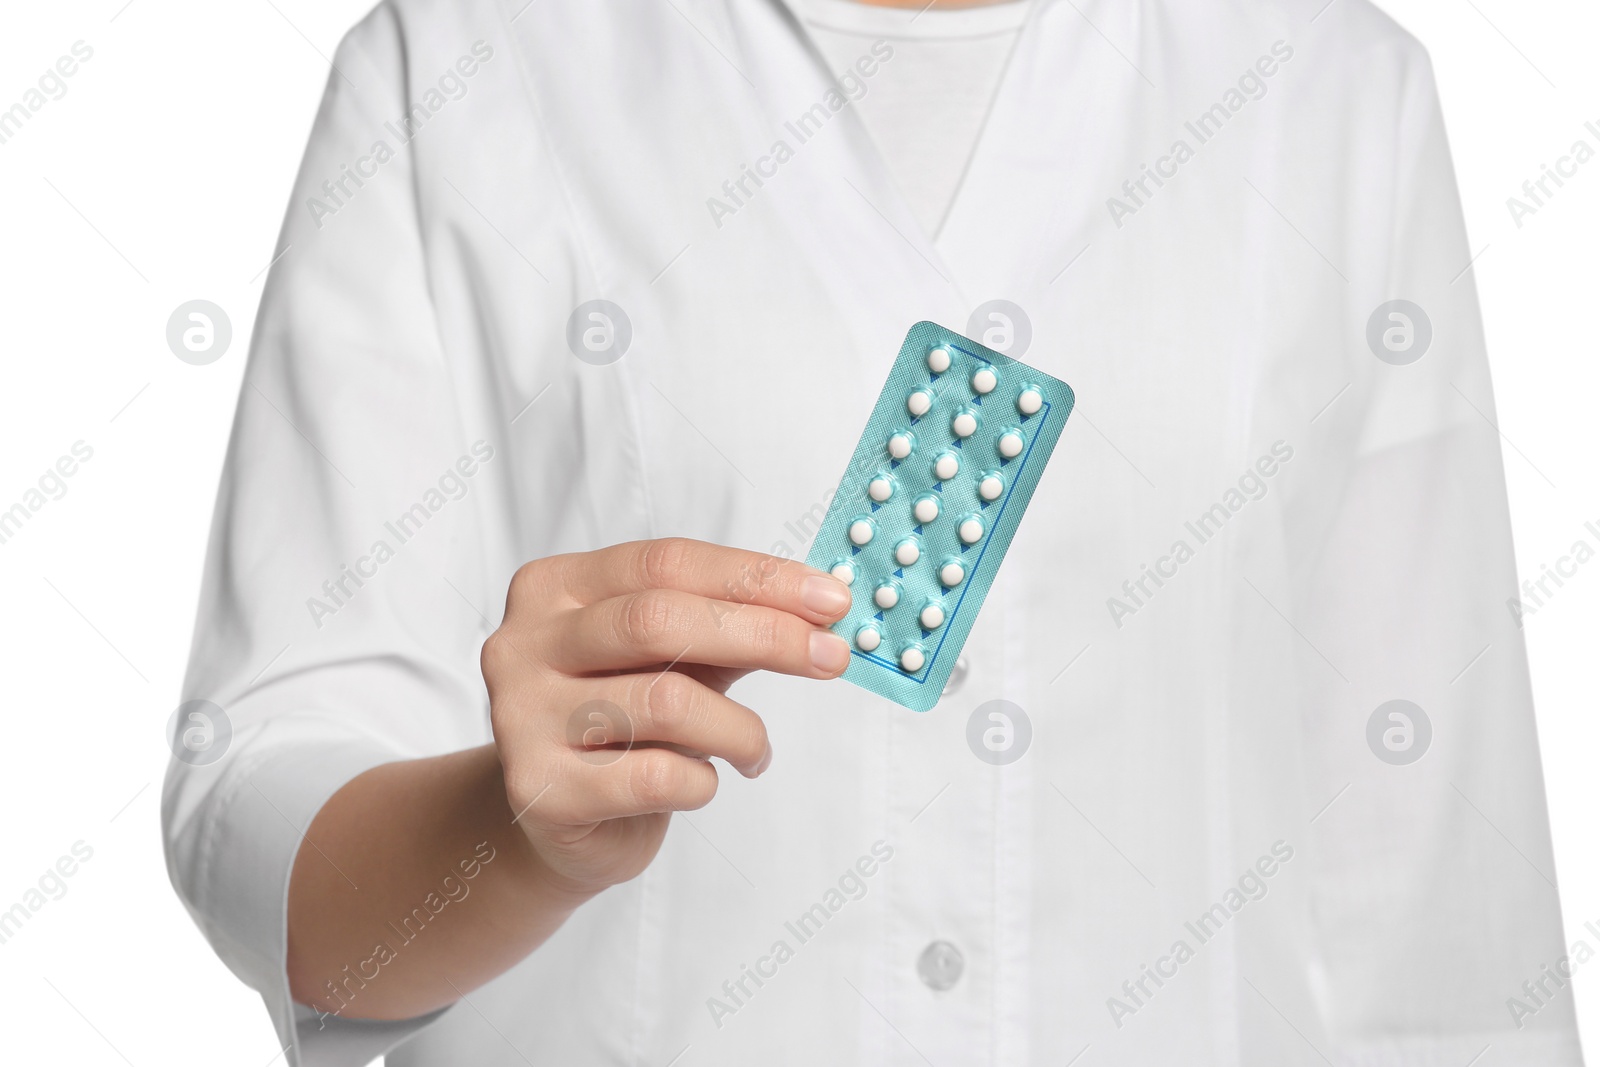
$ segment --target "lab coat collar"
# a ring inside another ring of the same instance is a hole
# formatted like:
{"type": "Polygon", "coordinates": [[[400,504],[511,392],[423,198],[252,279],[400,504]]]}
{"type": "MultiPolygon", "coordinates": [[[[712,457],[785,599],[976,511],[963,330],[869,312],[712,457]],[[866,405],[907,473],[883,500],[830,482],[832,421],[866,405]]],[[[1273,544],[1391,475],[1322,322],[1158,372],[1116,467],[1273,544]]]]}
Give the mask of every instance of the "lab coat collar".
{"type": "Polygon", "coordinates": [[[1142,5],[1035,0],[966,174],[938,238],[923,234],[853,105],[830,109],[827,101],[845,99],[790,0],[677,0],[673,3],[537,3],[511,25],[554,166],[561,171],[590,278],[575,278],[576,287],[610,297],[652,281],[634,277],[643,265],[668,264],[686,249],[751,239],[751,206],[789,239],[787,248],[763,235],[749,254],[791,255],[809,267],[831,295],[838,316],[866,351],[885,351],[910,322],[927,317],[961,329],[979,300],[1048,300],[1051,281],[1083,246],[1128,158],[1129,114],[1151,106],[1146,87],[1130,70],[1122,53],[1138,54],[1142,5]],[[591,42],[561,54],[532,44],[541,38],[591,42]],[[1103,176],[1084,182],[1082,156],[1089,144],[1103,176]],[[544,104],[576,95],[585,100],[582,109],[544,104]],[[740,180],[764,166],[769,173],[759,186],[740,180]]]}
{"type": "Polygon", "coordinates": [[[969,304],[958,275],[921,227],[897,187],[856,108],[847,102],[815,135],[800,141],[810,127],[798,121],[818,105],[850,98],[842,92],[792,0],[751,3],[728,0],[726,11],[745,66],[754,85],[763,123],[795,148],[794,185],[784,218],[799,244],[810,247],[825,260],[825,274],[841,308],[858,302],[858,294],[875,289],[895,294],[890,302],[923,308],[911,318],[958,318],[969,304]]]}
{"type": "MultiPolygon", "coordinates": [[[[907,284],[943,306],[958,329],[977,302],[999,296],[1017,298],[1048,289],[1102,227],[1106,190],[1116,188],[1127,159],[1136,154],[1127,117],[1158,105],[1159,96],[1138,72],[1145,17],[1143,4],[1063,4],[1056,0],[1017,0],[1030,8],[958,190],[937,236],[925,235],[897,187],[855,107],[845,106],[836,121],[842,135],[818,141],[807,215],[847,210],[855,221],[852,244],[876,233],[872,258],[846,254],[842,261],[877,273],[892,261],[907,284]],[[1083,175],[1085,147],[1091,145],[1102,179],[1069,181],[1069,174],[1083,175]]],[[[834,84],[826,61],[807,30],[797,0],[770,0],[756,4],[728,0],[727,14],[765,109],[773,119],[806,101],[816,101],[834,84]]]]}

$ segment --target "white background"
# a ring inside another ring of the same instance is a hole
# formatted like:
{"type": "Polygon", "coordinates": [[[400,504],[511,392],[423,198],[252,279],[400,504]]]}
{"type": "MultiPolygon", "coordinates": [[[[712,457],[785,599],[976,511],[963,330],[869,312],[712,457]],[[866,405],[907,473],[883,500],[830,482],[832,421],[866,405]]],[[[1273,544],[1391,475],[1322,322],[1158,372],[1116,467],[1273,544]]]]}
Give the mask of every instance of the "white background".
{"type": "MultiPolygon", "coordinates": [[[[80,39],[95,55],[0,153],[0,201],[7,205],[0,254],[0,511],[10,506],[81,439],[94,455],[0,552],[0,801],[7,819],[0,859],[0,911],[12,906],[80,839],[94,855],[0,952],[0,1013],[6,1021],[1,1058],[13,1062],[266,1065],[282,1056],[258,1000],[219,965],[169,888],[161,855],[157,801],[168,751],[163,731],[179,695],[212,503],[252,320],[295,168],[338,40],[369,0],[98,1],[78,4],[10,4],[0,19],[0,110],[8,107],[80,39]],[[165,346],[165,320],[180,302],[214,300],[233,318],[234,346],[220,362],[201,368],[180,363],[165,346]]],[[[1485,312],[1521,574],[1536,576],[1581,538],[1600,545],[1600,498],[1595,317],[1600,291],[1594,244],[1600,215],[1600,159],[1593,161],[1518,229],[1505,201],[1581,137],[1600,148],[1600,80],[1591,50],[1600,38],[1600,12],[1593,5],[1536,0],[1387,0],[1382,5],[1432,51],[1452,140],[1485,312]]],[[[1567,936],[1600,943],[1582,924],[1600,921],[1600,864],[1592,841],[1600,796],[1594,695],[1600,644],[1600,560],[1592,561],[1526,622],[1567,936]]],[[[1600,960],[1577,977],[1578,1014],[1587,1045],[1600,1040],[1600,960]]],[[[1498,1067],[1493,1049],[1478,1064],[1498,1067]]]]}

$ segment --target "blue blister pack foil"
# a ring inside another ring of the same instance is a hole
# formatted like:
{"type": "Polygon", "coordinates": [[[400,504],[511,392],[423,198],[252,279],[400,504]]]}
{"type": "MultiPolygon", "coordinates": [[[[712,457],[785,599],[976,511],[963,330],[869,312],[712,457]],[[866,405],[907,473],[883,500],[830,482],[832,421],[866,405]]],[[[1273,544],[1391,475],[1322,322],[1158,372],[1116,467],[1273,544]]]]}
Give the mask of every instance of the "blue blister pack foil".
{"type": "Polygon", "coordinates": [[[936,704],[1072,408],[1074,392],[1061,381],[926,320],[911,327],[815,539],[806,563],[850,583],[852,608],[832,629],[849,642],[853,654],[844,678],[912,710],[927,711],[936,704]]]}

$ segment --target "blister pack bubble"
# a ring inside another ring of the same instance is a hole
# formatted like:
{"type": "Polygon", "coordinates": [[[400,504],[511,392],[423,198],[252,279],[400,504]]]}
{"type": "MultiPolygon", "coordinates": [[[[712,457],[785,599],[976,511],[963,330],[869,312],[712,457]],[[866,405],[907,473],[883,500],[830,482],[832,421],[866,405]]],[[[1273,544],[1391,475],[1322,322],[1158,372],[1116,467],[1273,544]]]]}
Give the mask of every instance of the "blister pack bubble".
{"type": "Polygon", "coordinates": [[[852,654],[845,679],[915,711],[935,707],[1072,408],[1075,396],[1066,383],[926,320],[911,327],[809,552],[807,564],[847,580],[853,597],[850,611],[831,628],[850,644],[852,654]]]}

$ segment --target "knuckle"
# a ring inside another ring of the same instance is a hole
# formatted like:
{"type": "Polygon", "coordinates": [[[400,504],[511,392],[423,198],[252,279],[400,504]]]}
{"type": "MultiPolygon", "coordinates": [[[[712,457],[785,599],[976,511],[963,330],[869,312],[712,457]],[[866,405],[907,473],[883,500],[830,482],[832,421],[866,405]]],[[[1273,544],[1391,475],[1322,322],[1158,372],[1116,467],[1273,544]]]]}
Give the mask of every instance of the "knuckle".
{"type": "Polygon", "coordinates": [[[651,676],[645,692],[644,707],[652,726],[666,734],[676,734],[689,724],[693,714],[699,685],[693,679],[674,671],[668,671],[658,676],[651,676]]]}
{"type": "Polygon", "coordinates": [[[542,677],[549,664],[537,652],[537,641],[525,634],[519,641],[516,627],[503,625],[486,638],[480,651],[480,668],[487,685],[491,687],[532,682],[542,677]]]}
{"type": "Polygon", "coordinates": [[[677,806],[679,810],[696,810],[705,806],[713,799],[718,789],[719,779],[715,769],[710,762],[696,764],[692,769],[692,773],[687,775],[677,806]]]}
{"type": "Polygon", "coordinates": [[[536,781],[530,780],[532,786],[516,810],[520,811],[537,796],[537,801],[525,814],[522,821],[534,820],[536,824],[548,826],[570,826],[582,824],[593,817],[590,796],[595,785],[576,772],[587,768],[577,764],[568,756],[550,759],[542,765],[540,779],[536,781]]]}
{"type": "Polygon", "coordinates": [[[508,684],[522,658],[510,641],[503,629],[498,629],[483,639],[483,648],[478,650],[478,670],[483,673],[483,683],[490,692],[491,700],[500,687],[508,684]]]}
{"type": "Polygon", "coordinates": [[[763,720],[752,712],[747,718],[748,722],[741,734],[741,746],[744,756],[751,760],[759,759],[767,750],[769,743],[768,731],[763,720]]]}
{"type": "Polygon", "coordinates": [[[505,676],[510,667],[511,661],[515,654],[509,647],[509,642],[501,630],[497,629],[486,638],[480,650],[480,670],[486,682],[492,685],[505,676]]]}
{"type": "Polygon", "coordinates": [[[782,575],[782,571],[779,560],[772,556],[764,554],[759,554],[743,566],[745,584],[754,592],[765,590],[776,584],[782,575]]]}
{"type": "Polygon", "coordinates": [[[682,626],[680,605],[673,596],[657,588],[629,596],[619,621],[623,638],[630,646],[647,651],[655,648],[682,626]]]}
{"type": "Polygon", "coordinates": [[[640,558],[641,576],[645,585],[651,588],[674,588],[686,575],[694,548],[694,542],[689,539],[680,537],[669,537],[647,542],[640,558]]]}
{"type": "Polygon", "coordinates": [[[638,753],[630,768],[630,787],[634,799],[643,810],[674,810],[682,786],[683,776],[680,757],[657,749],[638,753]]]}
{"type": "Polygon", "coordinates": [[[791,649],[797,639],[799,628],[804,625],[797,618],[775,611],[762,611],[753,616],[750,626],[749,640],[758,652],[764,655],[779,655],[791,649]]]}
{"type": "Polygon", "coordinates": [[[740,603],[748,603],[758,600],[777,584],[782,572],[779,560],[773,556],[757,553],[741,562],[736,577],[726,583],[729,598],[740,603]]]}
{"type": "Polygon", "coordinates": [[[508,602],[513,605],[527,602],[536,597],[537,591],[543,584],[545,565],[544,560],[533,560],[523,564],[514,572],[509,587],[508,602]]]}

